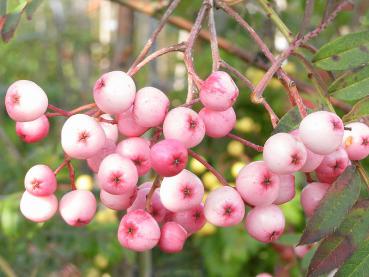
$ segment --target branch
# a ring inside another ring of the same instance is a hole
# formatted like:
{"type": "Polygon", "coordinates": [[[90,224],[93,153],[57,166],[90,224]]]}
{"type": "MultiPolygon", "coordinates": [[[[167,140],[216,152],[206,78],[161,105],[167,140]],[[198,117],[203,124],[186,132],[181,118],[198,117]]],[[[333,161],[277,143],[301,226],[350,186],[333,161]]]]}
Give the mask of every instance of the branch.
{"type": "Polygon", "coordinates": [[[214,17],[214,13],[213,0],[210,1],[210,2],[212,6],[209,11],[208,23],[208,27],[210,31],[210,37],[211,49],[213,65],[212,66],[212,70],[213,72],[218,70],[220,65],[220,60],[221,60],[219,52],[217,37],[215,20],[214,17]]]}
{"type": "Polygon", "coordinates": [[[145,210],[150,213],[152,212],[152,198],[154,193],[156,189],[160,187],[162,179],[159,175],[157,175],[151,187],[149,192],[146,197],[146,201],[145,210]]]}
{"type": "Polygon", "coordinates": [[[315,0],[306,0],[305,7],[304,17],[300,27],[300,30],[299,33],[302,37],[305,32],[306,28],[308,28],[310,24],[310,23],[314,8],[315,0]]]}
{"type": "Polygon", "coordinates": [[[242,143],[242,144],[255,150],[258,152],[263,152],[263,147],[259,145],[253,143],[234,134],[230,133],[226,136],[234,140],[236,140],[242,143]]]}

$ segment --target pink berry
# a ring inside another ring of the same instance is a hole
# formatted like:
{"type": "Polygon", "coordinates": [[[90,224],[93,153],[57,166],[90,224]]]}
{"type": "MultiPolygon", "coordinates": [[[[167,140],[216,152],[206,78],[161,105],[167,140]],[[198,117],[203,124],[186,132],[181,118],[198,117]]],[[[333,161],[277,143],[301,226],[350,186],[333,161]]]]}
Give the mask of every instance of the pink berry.
{"type": "Polygon", "coordinates": [[[324,111],[319,111],[310,114],[303,119],[300,124],[299,130],[299,134],[302,141],[306,147],[314,153],[322,155],[326,155],[332,152],[337,149],[340,144],[341,144],[344,132],[344,128],[342,120],[335,114],[330,112],[324,111]]]}
{"type": "Polygon", "coordinates": [[[26,190],[30,193],[36,196],[45,196],[50,195],[54,193],[57,187],[57,181],[54,173],[47,165],[38,164],[29,169],[25,176],[25,180],[24,181],[26,190]]]}
{"type": "Polygon", "coordinates": [[[112,71],[102,75],[97,81],[94,86],[93,93],[94,99],[99,109],[108,114],[119,114],[127,110],[131,107],[133,103],[135,98],[136,90],[135,84],[133,80],[130,76],[125,73],[121,71],[112,71]]]}
{"type": "MultiPolygon", "coordinates": [[[[159,189],[156,189],[151,199],[151,214],[155,219],[159,223],[163,222],[166,216],[168,211],[166,209],[163,205],[160,198],[159,189]]],[[[150,190],[150,188],[146,187],[148,188],[140,188],[138,191],[137,196],[133,203],[132,204],[127,210],[129,212],[135,210],[142,209],[143,211],[146,207],[146,204],[147,196],[150,190]]]]}
{"type": "Polygon", "coordinates": [[[118,239],[121,245],[126,248],[135,251],[141,252],[152,249],[154,247],[158,244],[160,237],[160,229],[158,224],[155,220],[150,214],[143,210],[139,209],[139,210],[130,211],[123,217],[120,223],[118,231],[118,239]]]}
{"type": "Polygon", "coordinates": [[[275,173],[284,175],[285,174],[290,174],[300,170],[306,161],[307,153],[305,148],[303,144],[297,140],[291,135],[286,133],[279,133],[270,137],[266,142],[264,146],[263,157],[265,162],[269,169],[275,173]]]}
{"type": "MultiPolygon", "coordinates": [[[[101,121],[99,123],[103,130],[105,134],[107,140],[110,140],[114,142],[115,143],[117,142],[119,133],[117,124],[112,124],[107,122],[101,121]]],[[[112,119],[114,118],[107,114],[104,114],[99,117],[108,120],[114,120],[112,119]]]]}
{"type": "Polygon", "coordinates": [[[319,178],[319,180],[330,183],[339,177],[344,171],[349,164],[349,159],[347,154],[345,150],[341,147],[340,146],[337,150],[324,157],[323,160],[319,166],[316,170],[316,172],[319,178]]]}
{"type": "Polygon", "coordinates": [[[194,111],[188,108],[183,107],[180,107],[170,110],[164,121],[163,128],[164,137],[167,139],[176,139],[184,143],[187,148],[193,147],[199,144],[203,140],[205,133],[205,126],[203,121],[198,114],[194,111]]]}
{"type": "Polygon", "coordinates": [[[63,195],[60,201],[59,211],[62,217],[67,224],[73,226],[77,227],[86,225],[90,223],[94,216],[96,211],[96,200],[94,196],[90,191],[84,190],[73,190],[63,195]]]}
{"type": "Polygon", "coordinates": [[[203,105],[207,108],[217,111],[223,111],[231,107],[235,102],[239,94],[239,91],[236,85],[228,73],[221,71],[216,71],[211,74],[203,83],[200,92],[200,99],[203,105]]]}
{"type": "Polygon", "coordinates": [[[295,176],[293,175],[279,175],[280,182],[279,189],[278,197],[277,198],[273,203],[279,205],[288,202],[294,198],[295,194],[295,176]]]}
{"type": "Polygon", "coordinates": [[[151,127],[155,127],[161,125],[164,119],[169,107],[169,100],[167,96],[161,91],[153,87],[144,87],[137,92],[136,97],[134,102],[133,111],[134,117],[136,122],[141,126],[150,128],[151,127]]]}
{"type": "Polygon", "coordinates": [[[345,130],[344,133],[343,141],[342,145],[346,151],[348,155],[350,160],[361,160],[365,158],[369,155],[369,128],[366,124],[358,122],[354,122],[356,123],[351,123],[346,126],[352,130],[345,130]]]}
{"type": "Polygon", "coordinates": [[[148,129],[148,128],[140,126],[136,121],[133,114],[133,109],[130,109],[125,112],[118,115],[118,126],[119,132],[123,135],[127,137],[135,137],[140,136],[145,133],[148,129]]]}
{"type": "Polygon", "coordinates": [[[33,121],[40,117],[46,112],[48,105],[48,100],[47,96],[41,87],[40,87],[35,83],[31,81],[25,80],[20,80],[13,83],[8,89],[6,93],[5,100],[5,105],[8,115],[14,120],[18,122],[33,121]]]}
{"type": "Polygon", "coordinates": [[[73,158],[78,159],[85,159],[90,158],[98,153],[102,149],[105,144],[106,140],[104,131],[96,120],[89,116],[82,114],[76,114],[67,119],[62,128],[61,135],[61,141],[62,147],[66,154],[73,158]]]}
{"type": "Polygon", "coordinates": [[[268,205],[272,203],[277,199],[279,191],[280,185],[280,180],[278,176],[270,171],[267,167],[265,161],[257,161],[249,164],[242,168],[238,175],[236,179],[236,184],[237,190],[240,194],[244,201],[253,206],[268,205]]]}
{"type": "Polygon", "coordinates": [[[323,197],[324,197],[330,186],[330,185],[326,183],[315,182],[311,183],[310,183],[306,186],[304,188],[301,193],[301,197],[300,201],[305,213],[308,217],[312,216],[315,210],[318,206],[323,197]]]}
{"type": "Polygon", "coordinates": [[[171,220],[178,223],[179,224],[185,228],[189,235],[194,233],[198,231],[205,225],[206,221],[204,213],[204,206],[201,202],[199,205],[190,209],[179,212],[172,214],[171,220]]]}
{"type": "Polygon", "coordinates": [[[211,224],[222,227],[226,227],[235,225],[239,224],[242,220],[245,214],[245,206],[243,201],[241,197],[237,191],[231,187],[227,186],[223,186],[214,190],[209,193],[206,200],[204,210],[205,217],[211,224]]]}
{"type": "Polygon", "coordinates": [[[137,137],[132,137],[122,141],[117,145],[116,152],[122,156],[131,160],[135,164],[139,176],[143,176],[150,170],[151,166],[150,151],[149,142],[143,138],[137,137]]]}
{"type": "Polygon", "coordinates": [[[115,210],[125,210],[130,206],[131,206],[137,195],[137,190],[138,189],[134,188],[132,190],[126,193],[118,195],[114,195],[107,192],[103,190],[100,191],[100,199],[103,205],[107,207],[108,208],[115,210]]]}
{"type": "Polygon", "coordinates": [[[181,141],[173,139],[166,139],[159,142],[152,146],[150,153],[151,161],[153,169],[160,175],[167,177],[173,176],[177,174],[183,170],[186,166],[188,158],[188,154],[187,149],[181,141]]]}
{"type": "Polygon", "coordinates": [[[224,111],[214,111],[207,108],[200,109],[199,115],[205,123],[206,133],[209,137],[218,138],[226,136],[234,127],[236,122],[236,115],[233,108],[231,107],[224,111]]]}
{"type": "Polygon", "coordinates": [[[90,158],[87,159],[87,163],[89,167],[93,172],[97,173],[99,169],[101,163],[104,158],[109,155],[115,153],[116,149],[116,145],[115,145],[114,141],[110,140],[111,139],[106,139],[105,144],[99,152],[90,158]]]}
{"type": "Polygon", "coordinates": [[[167,222],[162,226],[161,231],[161,236],[159,242],[159,246],[162,251],[168,253],[177,253],[181,251],[182,251],[184,245],[187,238],[187,231],[179,224],[175,222],[167,222]]]}
{"type": "Polygon", "coordinates": [[[27,143],[34,143],[39,141],[45,138],[48,134],[50,125],[48,119],[45,115],[42,115],[42,116],[32,121],[24,122],[16,122],[16,132],[20,139],[27,143]]]}
{"type": "Polygon", "coordinates": [[[101,162],[98,173],[97,177],[100,188],[110,193],[115,195],[127,193],[131,191],[135,188],[138,180],[138,175],[136,167],[132,161],[117,154],[110,154],[101,162]]]}
{"type": "Polygon", "coordinates": [[[20,203],[20,209],[23,215],[28,219],[35,222],[44,222],[50,219],[56,213],[58,205],[58,201],[54,194],[43,196],[35,196],[31,194],[27,191],[25,191],[22,196],[20,203]]]}
{"type": "Polygon", "coordinates": [[[245,225],[246,229],[251,237],[261,242],[268,243],[272,242],[278,239],[282,234],[284,230],[285,224],[285,218],[281,209],[277,206],[272,204],[268,206],[262,206],[253,208],[247,215],[245,225]]]}
{"type": "MultiPolygon", "coordinates": [[[[320,164],[322,161],[324,157],[324,155],[320,155],[315,153],[311,151],[307,148],[305,147],[307,155],[305,164],[304,164],[300,170],[300,171],[305,172],[311,172],[315,170],[320,164]]],[[[299,132],[297,128],[296,130],[292,131],[290,134],[294,136],[294,138],[298,140],[298,141],[302,141],[301,140],[299,136],[299,132]]]]}
{"type": "Polygon", "coordinates": [[[178,174],[172,177],[165,177],[161,184],[160,193],[160,197],[164,207],[170,211],[175,212],[183,211],[195,207],[201,203],[204,192],[204,188],[202,182],[195,174],[185,169],[178,174]]]}

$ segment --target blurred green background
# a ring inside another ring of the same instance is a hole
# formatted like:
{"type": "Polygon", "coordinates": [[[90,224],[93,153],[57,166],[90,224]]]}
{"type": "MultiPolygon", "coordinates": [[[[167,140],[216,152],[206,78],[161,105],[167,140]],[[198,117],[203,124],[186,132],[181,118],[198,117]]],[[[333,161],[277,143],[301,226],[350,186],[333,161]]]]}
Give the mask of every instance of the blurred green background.
{"type": "MultiPolygon", "coordinates": [[[[66,225],[58,214],[47,223],[37,224],[26,221],[19,211],[19,199],[24,189],[23,178],[28,168],[37,163],[44,163],[56,168],[63,158],[59,137],[64,118],[52,118],[50,135],[41,142],[30,145],[21,142],[15,134],[15,125],[6,114],[3,101],[0,101],[0,276],[151,276],[253,276],[261,272],[275,273],[275,276],[302,276],[307,266],[311,252],[303,260],[294,256],[291,246],[295,243],[304,227],[305,221],[299,202],[299,193],[305,181],[302,175],[296,178],[297,194],[294,200],[282,206],[287,220],[286,235],[277,244],[269,245],[259,243],[249,237],[242,226],[220,229],[208,224],[197,234],[188,239],[183,253],[171,255],[163,254],[157,248],[151,252],[138,255],[122,248],[116,238],[117,227],[122,214],[99,206],[94,222],[83,228],[73,228],[66,225]]],[[[23,16],[12,40],[7,43],[0,43],[0,93],[3,98],[7,88],[11,83],[19,79],[33,80],[47,92],[50,103],[67,110],[92,101],[92,88],[96,79],[104,72],[117,69],[126,70],[157,25],[157,20],[109,1],[95,0],[49,0],[42,3],[30,21],[23,16]]],[[[181,55],[171,53],[146,66],[134,78],[138,88],[149,85],[155,86],[168,93],[174,107],[185,100],[187,78],[181,55]]],[[[261,157],[255,152],[228,138],[220,139],[207,139],[195,149],[221,172],[232,184],[239,169],[245,164],[261,157]]],[[[249,91],[242,83],[236,80],[241,92],[236,107],[238,119],[234,133],[262,145],[272,130],[268,116],[261,106],[253,105],[248,98],[249,91]]],[[[276,30],[255,1],[242,1],[235,7],[265,40],[273,53],[278,53],[287,43],[276,30]]],[[[340,35],[369,27],[368,4],[364,1],[357,1],[357,7],[350,13],[341,13],[335,22],[318,38],[311,42],[317,47],[340,35]]],[[[215,13],[218,33],[257,58],[262,58],[255,44],[239,26],[219,10],[215,13]]],[[[304,10],[305,0],[277,0],[272,4],[295,35],[298,31],[304,10]]],[[[290,107],[286,94],[278,80],[273,80],[264,94],[278,116],[282,116],[290,107]]],[[[211,72],[210,45],[206,42],[200,41],[196,44],[194,57],[197,71],[203,79],[211,72]]],[[[263,71],[222,50],[223,59],[240,70],[255,84],[261,79],[263,71]]],[[[171,26],[165,26],[153,50],[185,40],[187,33],[171,26]]],[[[91,189],[98,196],[93,174],[83,162],[73,161],[77,177],[77,186],[91,189]]],[[[219,186],[216,178],[199,164],[191,160],[188,167],[202,178],[207,192],[219,186]]],[[[293,77],[311,84],[306,71],[296,59],[290,58],[284,67],[293,77]]],[[[192,21],[201,1],[191,1],[184,0],[174,14],[192,21]]],[[[317,25],[321,18],[327,1],[317,1],[311,26],[317,25]]],[[[58,198],[69,189],[67,172],[63,170],[58,178],[60,186],[58,198]]],[[[303,96],[319,107],[320,98],[312,94],[303,96]]],[[[17,7],[23,0],[10,0],[8,4],[8,12],[17,7]]],[[[141,1],[149,5],[163,4],[167,1],[141,1]]]]}

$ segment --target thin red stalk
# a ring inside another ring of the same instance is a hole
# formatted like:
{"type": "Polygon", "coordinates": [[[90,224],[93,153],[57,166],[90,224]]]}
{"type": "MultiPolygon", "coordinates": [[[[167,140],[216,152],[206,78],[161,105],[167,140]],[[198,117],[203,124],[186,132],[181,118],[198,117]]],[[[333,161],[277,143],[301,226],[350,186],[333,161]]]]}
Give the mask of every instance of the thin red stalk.
{"type": "Polygon", "coordinates": [[[81,112],[87,110],[91,109],[96,108],[96,104],[94,103],[88,103],[90,104],[86,104],[82,106],[76,108],[68,112],[71,114],[76,114],[81,112]]]}
{"type": "Polygon", "coordinates": [[[230,72],[237,77],[246,84],[247,87],[252,90],[254,89],[254,86],[250,80],[235,68],[223,60],[220,61],[220,66],[226,69],[230,72]]]}
{"type": "Polygon", "coordinates": [[[270,118],[273,128],[276,128],[277,124],[278,124],[279,120],[278,116],[276,115],[272,108],[269,104],[265,99],[264,97],[262,103],[264,107],[267,111],[270,117],[270,118]]]}
{"type": "Polygon", "coordinates": [[[224,178],[222,174],[221,174],[211,165],[203,158],[198,154],[192,150],[188,148],[188,152],[190,156],[191,156],[205,166],[218,180],[222,185],[227,186],[229,185],[225,178],[224,178]]]}
{"type": "Polygon", "coordinates": [[[217,36],[215,21],[214,14],[213,0],[210,0],[211,8],[209,9],[208,26],[210,34],[210,39],[212,58],[213,63],[212,66],[212,70],[213,72],[218,70],[220,65],[220,60],[221,60],[220,56],[219,51],[217,36]]]}
{"type": "Polygon", "coordinates": [[[70,116],[70,113],[67,111],[59,108],[53,105],[49,104],[48,106],[48,110],[49,109],[62,115],[62,116],[66,116],[66,117],[70,116]]]}
{"type": "Polygon", "coordinates": [[[146,199],[145,210],[150,213],[152,212],[152,198],[154,193],[156,189],[160,187],[162,179],[159,175],[157,175],[151,187],[149,192],[146,197],[146,199]]]}
{"type": "Polygon", "coordinates": [[[64,161],[54,170],[54,174],[56,175],[66,166],[69,161],[68,159],[64,159],[64,161]]]}
{"type": "Polygon", "coordinates": [[[259,152],[263,152],[263,146],[258,145],[251,142],[236,135],[231,133],[230,133],[226,136],[234,140],[236,140],[240,142],[244,145],[253,149],[259,152]]]}
{"type": "Polygon", "coordinates": [[[68,162],[67,160],[67,165],[69,174],[70,182],[71,182],[71,186],[72,190],[76,190],[75,181],[75,171],[73,166],[70,160],[68,162]]]}

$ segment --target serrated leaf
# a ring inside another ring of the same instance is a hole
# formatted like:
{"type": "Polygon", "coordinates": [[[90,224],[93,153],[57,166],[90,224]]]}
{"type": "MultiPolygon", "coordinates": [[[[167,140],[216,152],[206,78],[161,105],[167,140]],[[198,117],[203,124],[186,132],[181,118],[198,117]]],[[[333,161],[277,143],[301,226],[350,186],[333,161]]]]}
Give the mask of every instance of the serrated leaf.
{"type": "Polygon", "coordinates": [[[360,248],[345,262],[335,275],[335,277],[361,277],[368,276],[369,268],[369,239],[365,240],[360,248]]]}
{"type": "Polygon", "coordinates": [[[357,203],[350,211],[338,229],[334,231],[334,233],[323,241],[318,248],[310,264],[308,272],[308,276],[314,277],[315,276],[319,276],[324,273],[327,273],[341,265],[347,258],[351,256],[354,252],[367,237],[369,233],[369,200],[362,200],[357,203]]]}
{"type": "Polygon", "coordinates": [[[359,174],[357,171],[355,166],[349,166],[339,178],[333,183],[324,197],[321,201],[316,211],[308,222],[300,241],[299,244],[309,244],[318,241],[332,233],[341,223],[358,198],[361,186],[361,179],[359,174]]]}
{"type": "Polygon", "coordinates": [[[27,2],[26,2],[19,5],[10,13],[5,16],[5,22],[2,29],[1,28],[1,33],[2,39],[6,42],[8,42],[14,34],[16,28],[20,20],[22,13],[24,9],[27,4],[27,2]]]}
{"type": "Polygon", "coordinates": [[[357,100],[369,95],[369,65],[357,71],[355,71],[348,75],[346,74],[339,78],[334,82],[330,86],[328,90],[331,95],[339,99],[346,100],[357,100]]]}
{"type": "MultiPolygon", "coordinates": [[[[298,107],[296,106],[288,111],[280,120],[277,126],[273,131],[272,134],[275,134],[281,132],[287,132],[287,133],[296,129],[297,129],[302,119],[299,112],[298,107]]],[[[309,113],[312,111],[308,109],[307,108],[307,112],[309,113]]]]}
{"type": "Polygon", "coordinates": [[[25,12],[27,16],[28,19],[30,20],[32,17],[37,8],[40,6],[43,1],[44,0],[31,0],[33,1],[29,2],[25,8],[25,12]]]}
{"type": "Polygon", "coordinates": [[[317,66],[325,70],[344,70],[356,67],[363,64],[367,63],[369,60],[369,31],[365,31],[363,32],[353,33],[338,38],[326,44],[320,48],[318,52],[314,55],[313,61],[317,66]]]}
{"type": "Polygon", "coordinates": [[[369,96],[368,96],[357,102],[352,108],[350,112],[343,116],[343,118],[342,118],[345,123],[355,121],[361,118],[369,115],[369,96]]]}

